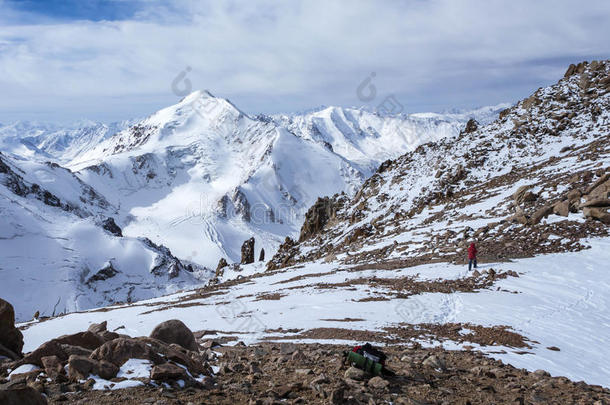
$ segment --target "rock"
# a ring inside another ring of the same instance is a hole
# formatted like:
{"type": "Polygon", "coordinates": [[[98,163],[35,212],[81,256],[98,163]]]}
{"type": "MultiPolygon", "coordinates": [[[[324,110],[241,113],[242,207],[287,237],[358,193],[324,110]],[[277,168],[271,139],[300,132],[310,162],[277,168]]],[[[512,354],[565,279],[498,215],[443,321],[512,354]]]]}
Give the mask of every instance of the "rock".
{"type": "Polygon", "coordinates": [[[582,193],[579,189],[573,189],[575,190],[571,190],[567,195],[568,201],[572,202],[580,200],[582,193]]]}
{"type": "Polygon", "coordinates": [[[63,335],[56,339],[57,343],[80,347],[91,350],[95,350],[103,344],[105,343],[105,340],[99,335],[90,331],[84,331],[86,332],[81,332],[70,335],[63,335]]]}
{"type": "Polygon", "coordinates": [[[150,337],[169,344],[174,343],[183,347],[186,349],[194,351],[198,351],[198,346],[192,332],[182,321],[173,319],[163,322],[155,327],[151,333],[150,337]]]}
{"type": "Polygon", "coordinates": [[[262,248],[260,252],[259,259],[259,261],[264,261],[265,257],[265,252],[263,248],[262,248]]]}
{"type": "Polygon", "coordinates": [[[347,378],[355,380],[363,380],[365,376],[365,372],[363,370],[353,367],[349,367],[345,372],[344,377],[347,378]]]}
{"type": "Polygon", "coordinates": [[[25,387],[13,388],[5,390],[0,388],[0,403],[3,405],[46,405],[47,401],[42,394],[32,387],[27,386],[25,387]]]}
{"type": "Polygon", "coordinates": [[[561,202],[557,202],[553,207],[553,213],[557,215],[566,217],[569,215],[570,201],[566,200],[561,202]]]}
{"type": "Polygon", "coordinates": [[[202,344],[203,348],[210,349],[212,348],[221,346],[221,344],[216,341],[212,340],[207,340],[202,344]]]}
{"type": "Polygon", "coordinates": [[[102,228],[107,231],[116,236],[121,237],[123,236],[121,228],[118,226],[112,217],[110,217],[105,219],[102,223],[102,228]]]}
{"type": "Polygon", "coordinates": [[[422,362],[423,365],[435,369],[445,370],[445,364],[443,360],[435,355],[431,355],[422,362]]]}
{"type": "Polygon", "coordinates": [[[593,199],[586,202],[582,204],[580,204],[580,207],[595,207],[599,208],[604,207],[610,207],[610,199],[606,198],[596,198],[598,199],[593,199]]]}
{"type": "Polygon", "coordinates": [[[475,132],[478,128],[479,123],[474,119],[472,118],[470,118],[466,124],[465,129],[461,132],[466,133],[470,133],[475,132]]]}
{"type": "Polygon", "coordinates": [[[389,382],[386,380],[378,376],[375,376],[369,380],[367,384],[370,388],[378,390],[385,390],[389,387],[389,382]]]}
{"type": "Polygon", "coordinates": [[[105,342],[108,341],[113,340],[117,338],[121,337],[118,333],[109,331],[104,331],[98,334],[103,338],[105,342]]]}
{"type": "Polygon", "coordinates": [[[65,371],[60,360],[57,356],[53,355],[54,356],[46,356],[41,358],[42,364],[48,377],[54,380],[61,374],[64,375],[65,371]]]}
{"type": "Polygon", "coordinates": [[[306,361],[307,359],[307,358],[303,352],[299,350],[297,350],[292,354],[291,358],[293,362],[297,362],[297,363],[306,361]]]}
{"type": "Polygon", "coordinates": [[[552,213],[553,209],[552,207],[545,205],[539,209],[532,215],[530,219],[532,224],[538,224],[542,219],[547,217],[552,213]]]}
{"type": "Polygon", "coordinates": [[[540,378],[545,377],[550,377],[550,375],[547,371],[539,369],[533,372],[533,375],[540,378]]]}
{"type": "Polygon", "coordinates": [[[153,349],[144,342],[140,340],[131,338],[119,338],[105,343],[94,351],[90,357],[96,360],[104,360],[114,364],[119,367],[123,365],[127,360],[132,358],[149,360],[156,364],[164,363],[164,361],[153,349]]]}
{"type": "Polygon", "coordinates": [[[88,378],[88,377],[97,367],[97,361],[84,356],[71,355],[68,360],[68,376],[71,380],[76,381],[88,378]]]}
{"type": "Polygon", "coordinates": [[[516,204],[517,205],[521,204],[524,200],[524,197],[526,193],[527,192],[534,186],[532,185],[523,185],[525,186],[520,186],[517,190],[513,195],[513,199],[516,204]]]}
{"type": "Polygon", "coordinates": [[[318,198],[312,207],[310,207],[305,216],[304,222],[301,229],[299,240],[300,243],[319,233],[330,219],[334,217],[338,208],[335,200],[328,197],[324,197],[322,198],[318,198]]]}
{"type": "Polygon", "coordinates": [[[10,352],[6,353],[14,360],[21,357],[23,345],[23,335],[15,326],[15,315],[13,306],[8,302],[0,298],[0,344],[10,352]]]}
{"type": "Polygon", "coordinates": [[[109,380],[113,378],[117,375],[119,371],[119,367],[105,360],[98,361],[96,372],[97,375],[104,379],[109,380]]]}
{"type": "Polygon", "coordinates": [[[15,360],[19,359],[21,356],[9,349],[0,344],[0,356],[3,356],[10,359],[15,360]]]}
{"type": "Polygon", "coordinates": [[[86,349],[78,346],[74,346],[66,344],[61,344],[61,347],[64,351],[67,357],[71,355],[91,356],[92,350],[86,349]]]}
{"type": "Polygon", "coordinates": [[[295,374],[302,377],[302,376],[311,375],[313,374],[313,371],[310,369],[295,369],[295,374]]]}
{"type": "Polygon", "coordinates": [[[241,248],[241,264],[249,264],[254,262],[254,253],[255,239],[252,237],[244,242],[241,248]]]}
{"type": "Polygon", "coordinates": [[[293,343],[281,343],[280,346],[280,353],[283,355],[289,355],[295,352],[297,349],[296,345],[293,343]]]}
{"type": "Polygon", "coordinates": [[[94,323],[89,326],[88,331],[97,334],[99,334],[105,331],[107,331],[107,321],[103,321],[103,322],[98,324],[94,323]]]}
{"type": "Polygon", "coordinates": [[[610,224],[610,213],[608,213],[606,209],[602,208],[590,208],[588,207],[583,209],[583,213],[586,218],[590,218],[598,220],[604,223],[605,224],[610,224]]]}
{"type": "Polygon", "coordinates": [[[61,362],[68,360],[68,356],[60,344],[56,340],[52,340],[44,343],[32,352],[26,355],[20,362],[20,364],[34,364],[43,367],[41,359],[42,357],[53,356],[57,356],[61,362]]]}
{"type": "Polygon", "coordinates": [[[228,263],[225,258],[222,258],[220,259],[215,272],[215,276],[218,277],[222,276],[223,270],[224,268],[228,266],[228,263]]]}
{"type": "Polygon", "coordinates": [[[162,381],[183,379],[187,379],[188,377],[185,369],[171,363],[164,363],[153,367],[150,374],[150,378],[154,380],[162,381]]]}

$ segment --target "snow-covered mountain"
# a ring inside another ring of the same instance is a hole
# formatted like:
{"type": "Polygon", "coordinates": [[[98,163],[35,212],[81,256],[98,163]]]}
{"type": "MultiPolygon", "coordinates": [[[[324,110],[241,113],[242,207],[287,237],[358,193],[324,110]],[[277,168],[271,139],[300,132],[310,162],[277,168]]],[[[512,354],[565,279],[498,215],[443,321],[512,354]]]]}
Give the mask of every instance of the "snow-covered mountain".
{"type": "Polygon", "coordinates": [[[383,117],[373,112],[335,107],[299,116],[248,116],[229,101],[200,90],[142,120],[108,125],[92,123],[66,128],[42,124],[20,123],[0,127],[4,173],[0,175],[3,237],[0,248],[7,258],[1,266],[12,288],[5,298],[36,283],[47,292],[40,294],[33,291],[15,304],[19,319],[27,318],[37,311],[44,315],[90,308],[114,302],[147,298],[196,283],[207,274],[200,265],[213,269],[221,258],[238,263],[242,242],[254,235],[257,258],[262,247],[270,258],[286,236],[297,236],[306,210],[321,196],[343,193],[351,196],[385,159],[394,158],[428,140],[455,137],[471,115],[483,120],[499,108],[458,115],[421,114],[383,117]],[[124,236],[111,235],[101,226],[112,218],[124,236]],[[87,281],[97,273],[103,274],[94,283],[87,281]],[[191,274],[183,262],[196,266],[191,274]],[[38,246],[37,255],[29,252],[32,245],[38,246]]]}
{"type": "Polygon", "coordinates": [[[2,297],[15,303],[17,319],[30,319],[37,310],[42,317],[125,301],[149,298],[198,284],[208,276],[200,267],[181,263],[166,247],[156,245],[146,238],[124,237],[112,219],[118,210],[105,198],[66,169],[54,163],[39,163],[31,160],[19,159],[0,153],[0,270],[2,297]]]}
{"type": "MultiPolygon", "coordinates": [[[[68,165],[84,181],[109,199],[119,210],[119,221],[128,235],[146,235],[156,242],[166,245],[179,256],[213,268],[222,256],[231,261],[239,261],[241,243],[252,236],[256,239],[257,249],[264,248],[267,253],[273,253],[286,236],[297,234],[305,211],[320,196],[342,192],[351,195],[382,161],[413,149],[423,142],[457,135],[470,115],[426,115],[383,117],[371,112],[334,107],[302,116],[248,116],[229,101],[198,90],[174,105],[162,110],[110,138],[71,161],[68,165]]],[[[491,113],[485,109],[482,119],[491,113]]]]}
{"type": "Polygon", "coordinates": [[[15,154],[33,159],[54,161],[61,164],[69,161],[116,133],[128,127],[131,122],[125,121],[107,124],[90,121],[80,121],[67,125],[22,121],[4,125],[0,124],[0,148],[3,152],[15,154]]]}

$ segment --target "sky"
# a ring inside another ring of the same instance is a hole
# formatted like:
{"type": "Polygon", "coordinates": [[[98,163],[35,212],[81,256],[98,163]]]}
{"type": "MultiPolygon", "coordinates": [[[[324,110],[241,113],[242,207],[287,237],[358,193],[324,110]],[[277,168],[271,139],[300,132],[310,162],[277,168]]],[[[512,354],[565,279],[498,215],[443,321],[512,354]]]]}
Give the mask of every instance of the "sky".
{"type": "Polygon", "coordinates": [[[188,90],[207,89],[216,96],[227,98],[247,113],[298,112],[325,105],[378,107],[391,98],[395,111],[416,112],[464,109],[517,101],[561,78],[570,63],[610,58],[610,4],[607,0],[579,2],[558,0],[520,1],[390,0],[386,1],[344,0],[239,1],[69,0],[0,0],[0,123],[22,120],[65,122],[87,119],[109,122],[146,116],[159,109],[177,102],[188,90]]]}

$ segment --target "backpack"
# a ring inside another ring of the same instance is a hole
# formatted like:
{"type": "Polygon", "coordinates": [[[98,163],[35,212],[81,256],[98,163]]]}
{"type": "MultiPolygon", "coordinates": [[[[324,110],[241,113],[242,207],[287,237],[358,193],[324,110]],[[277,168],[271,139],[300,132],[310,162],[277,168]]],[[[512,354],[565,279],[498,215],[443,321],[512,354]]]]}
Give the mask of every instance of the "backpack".
{"type": "Polygon", "coordinates": [[[351,351],[345,352],[345,359],[350,365],[363,370],[368,373],[376,376],[385,375],[389,376],[396,375],[390,370],[384,367],[387,356],[381,350],[377,349],[368,343],[360,346],[355,346],[351,351]]]}

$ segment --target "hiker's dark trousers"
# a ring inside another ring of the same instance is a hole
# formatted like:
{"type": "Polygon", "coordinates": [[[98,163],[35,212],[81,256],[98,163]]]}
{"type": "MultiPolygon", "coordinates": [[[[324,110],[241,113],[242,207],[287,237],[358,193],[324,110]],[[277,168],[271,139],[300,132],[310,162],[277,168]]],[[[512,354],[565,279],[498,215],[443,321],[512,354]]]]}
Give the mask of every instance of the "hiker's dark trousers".
{"type": "Polygon", "coordinates": [[[474,265],[475,270],[477,267],[477,260],[476,258],[474,259],[469,259],[469,272],[472,268],[473,263],[474,265]]]}

